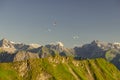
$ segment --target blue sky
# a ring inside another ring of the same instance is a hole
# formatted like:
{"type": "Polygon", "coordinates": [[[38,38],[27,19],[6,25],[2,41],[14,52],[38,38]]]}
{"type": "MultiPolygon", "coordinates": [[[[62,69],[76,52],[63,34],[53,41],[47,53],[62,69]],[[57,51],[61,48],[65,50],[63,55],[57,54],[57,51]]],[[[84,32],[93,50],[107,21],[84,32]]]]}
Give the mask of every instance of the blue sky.
{"type": "Polygon", "coordinates": [[[13,41],[17,42],[21,42],[29,44],[30,43],[36,43],[44,45],[49,43],[54,42],[60,41],[64,43],[66,47],[72,47],[75,45],[79,45],[90,42],[94,40],[98,40],[112,42],[120,42],[120,0],[0,0],[0,38],[6,38],[13,41]],[[56,25],[53,24],[56,23],[56,25]]]}

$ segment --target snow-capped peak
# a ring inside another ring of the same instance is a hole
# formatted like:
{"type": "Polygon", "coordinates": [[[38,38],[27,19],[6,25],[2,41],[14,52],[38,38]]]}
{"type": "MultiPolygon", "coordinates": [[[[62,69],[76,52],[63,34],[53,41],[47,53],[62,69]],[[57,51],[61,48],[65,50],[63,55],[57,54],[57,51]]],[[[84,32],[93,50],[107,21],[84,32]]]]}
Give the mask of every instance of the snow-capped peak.
{"type": "Polygon", "coordinates": [[[120,43],[116,42],[113,44],[118,45],[120,45],[120,43]]]}
{"type": "Polygon", "coordinates": [[[35,48],[37,48],[41,46],[42,45],[36,44],[32,44],[34,43],[30,44],[29,45],[35,48]]]}
{"type": "Polygon", "coordinates": [[[10,43],[15,44],[15,42],[11,41],[10,42],[10,43]]]}
{"type": "Polygon", "coordinates": [[[62,47],[65,45],[61,42],[57,42],[58,45],[62,47]]]}

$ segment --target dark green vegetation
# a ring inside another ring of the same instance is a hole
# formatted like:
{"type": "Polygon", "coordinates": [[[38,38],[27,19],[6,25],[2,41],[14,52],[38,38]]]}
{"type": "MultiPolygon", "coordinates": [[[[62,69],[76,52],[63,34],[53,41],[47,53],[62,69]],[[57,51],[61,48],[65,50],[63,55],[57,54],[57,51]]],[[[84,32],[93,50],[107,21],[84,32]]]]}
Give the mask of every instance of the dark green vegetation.
{"type": "Polygon", "coordinates": [[[52,57],[37,59],[31,59],[23,61],[8,63],[0,63],[0,80],[119,80],[120,78],[120,71],[112,64],[101,58],[97,59],[85,60],[75,60],[70,57],[66,57],[54,56],[56,57],[52,57]]]}

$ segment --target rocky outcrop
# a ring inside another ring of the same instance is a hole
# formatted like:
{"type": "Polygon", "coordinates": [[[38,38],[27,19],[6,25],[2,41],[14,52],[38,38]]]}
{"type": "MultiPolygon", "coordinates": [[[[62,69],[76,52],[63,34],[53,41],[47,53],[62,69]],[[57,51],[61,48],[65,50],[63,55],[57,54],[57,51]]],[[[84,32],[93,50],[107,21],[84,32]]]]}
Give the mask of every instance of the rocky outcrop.
{"type": "Polygon", "coordinates": [[[96,40],[95,40],[89,44],[86,44],[80,47],[75,47],[74,49],[77,57],[78,56],[88,58],[94,58],[101,57],[105,57],[106,52],[109,50],[114,49],[120,51],[120,45],[117,43],[109,43],[96,40]]]}
{"type": "Polygon", "coordinates": [[[116,43],[109,43],[101,41],[95,40],[88,44],[86,44],[80,47],[70,48],[72,49],[68,48],[65,48],[63,43],[61,42],[53,43],[43,46],[36,44],[32,44],[28,45],[21,43],[17,43],[10,41],[6,39],[2,39],[0,42],[0,62],[11,62],[27,60],[33,58],[42,58],[51,57],[49,56],[56,57],[54,56],[58,55],[66,57],[71,56],[75,58],[76,59],[81,59],[98,58],[102,58],[100,57],[104,58],[109,61],[116,65],[119,69],[120,64],[119,66],[120,61],[120,57],[117,56],[120,54],[120,43],[114,42],[116,43]]]}
{"type": "Polygon", "coordinates": [[[39,58],[39,55],[37,53],[33,53],[24,51],[18,51],[14,57],[14,62],[17,61],[22,61],[30,59],[35,59],[39,58]]]}
{"type": "Polygon", "coordinates": [[[24,60],[26,61],[21,61],[10,63],[1,63],[0,66],[0,75],[4,75],[5,76],[0,76],[0,79],[3,80],[102,80],[119,80],[120,78],[120,71],[112,64],[108,62],[104,59],[100,58],[99,59],[81,60],[76,60],[69,58],[67,58],[58,56],[54,58],[53,57],[49,58],[34,59],[24,60]],[[63,61],[64,59],[64,63],[63,61]]]}
{"type": "Polygon", "coordinates": [[[52,43],[44,46],[50,49],[55,50],[59,52],[62,52],[64,50],[64,46],[62,42],[58,42],[56,43],[52,43]]]}
{"type": "Polygon", "coordinates": [[[33,49],[39,48],[41,46],[37,44],[31,44],[27,45],[22,43],[17,43],[10,41],[6,39],[2,39],[0,42],[0,49],[1,49],[9,53],[14,53],[18,51],[24,50],[27,51],[33,49]]]}
{"type": "Polygon", "coordinates": [[[12,43],[6,39],[2,39],[0,42],[0,49],[1,49],[10,53],[14,53],[16,50],[13,44],[14,43],[12,43]]]}
{"type": "Polygon", "coordinates": [[[82,59],[97,58],[102,58],[100,57],[104,58],[110,62],[111,62],[116,65],[116,67],[120,69],[120,57],[117,55],[120,55],[120,43],[109,43],[96,40],[95,40],[89,44],[86,44],[80,47],[76,47],[74,48],[76,56],[75,55],[75,59],[82,59]]]}

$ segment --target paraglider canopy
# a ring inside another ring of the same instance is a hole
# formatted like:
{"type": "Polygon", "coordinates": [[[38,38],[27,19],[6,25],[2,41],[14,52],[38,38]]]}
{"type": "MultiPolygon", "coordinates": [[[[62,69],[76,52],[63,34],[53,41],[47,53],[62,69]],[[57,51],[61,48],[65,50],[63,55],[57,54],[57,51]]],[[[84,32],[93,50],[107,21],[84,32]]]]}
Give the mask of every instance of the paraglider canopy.
{"type": "Polygon", "coordinates": [[[57,27],[56,26],[56,21],[54,21],[53,24],[53,26],[57,27]]]}

